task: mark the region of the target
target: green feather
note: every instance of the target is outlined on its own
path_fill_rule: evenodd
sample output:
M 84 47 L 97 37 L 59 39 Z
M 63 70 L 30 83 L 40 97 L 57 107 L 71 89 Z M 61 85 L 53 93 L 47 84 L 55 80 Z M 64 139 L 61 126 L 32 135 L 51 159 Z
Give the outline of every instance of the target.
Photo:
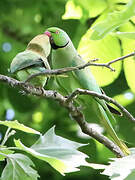
M 44 70 L 50 68 L 46 58 L 43 57 L 38 54 L 33 52 L 33 51 L 26 50 L 26 51 L 20 53 L 15 56 L 15 57 L 12 61 L 10 68 L 10 72 L 16 74 L 18 79 L 21 81 L 25 81 L 30 75 L 42 72 L 46 71 Z M 40 86 L 42 87 L 46 84 L 47 80 L 47 77 L 45 76 L 37 76 L 30 80 L 30 83 L 36 86 Z

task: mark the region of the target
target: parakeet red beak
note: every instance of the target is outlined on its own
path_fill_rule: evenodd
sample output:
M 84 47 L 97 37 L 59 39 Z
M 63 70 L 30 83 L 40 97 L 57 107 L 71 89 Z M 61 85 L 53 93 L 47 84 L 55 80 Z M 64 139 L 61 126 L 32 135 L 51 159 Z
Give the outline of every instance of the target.
M 49 31 L 45 31 L 44 34 L 45 34 L 49 37 L 51 37 L 51 33 Z

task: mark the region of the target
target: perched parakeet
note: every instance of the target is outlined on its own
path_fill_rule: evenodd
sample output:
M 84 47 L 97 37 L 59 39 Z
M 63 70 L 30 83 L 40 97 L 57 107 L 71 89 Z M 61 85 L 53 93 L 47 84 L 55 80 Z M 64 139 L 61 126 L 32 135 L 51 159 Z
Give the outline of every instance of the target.
M 11 73 L 15 73 L 18 79 L 22 81 L 25 81 L 30 75 L 42 72 L 46 71 L 44 70 L 46 69 L 50 69 L 49 62 L 48 64 L 47 57 L 49 56 L 51 47 L 50 45 L 48 36 L 43 35 L 45 34 L 40 34 L 33 38 L 29 43 L 25 51 L 22 52 L 16 55 L 13 59 L 10 66 L 10 71 Z M 48 79 L 46 76 L 37 76 L 30 80 L 30 83 L 36 86 L 38 86 L 43 87 L 46 83 Z
M 85 64 L 85 62 L 78 53 L 69 37 L 66 32 L 63 31 L 63 30 L 56 27 L 50 27 L 52 28 L 48 28 L 45 32 L 45 36 L 46 35 L 49 37 L 52 50 L 51 58 L 52 68 L 55 69 L 67 67 L 71 67 L 80 65 Z M 118 111 L 106 104 L 106 102 L 95 97 L 95 98 L 88 96 L 79 96 L 79 103 L 84 106 L 86 106 L 87 104 L 88 111 L 85 115 L 87 121 L 89 121 L 89 119 L 92 113 L 94 113 L 98 117 L 108 133 L 115 143 L 118 145 L 125 155 L 127 155 L 130 153 L 128 149 L 124 143 L 119 139 L 110 122 L 114 121 L 114 118 L 111 112 L 118 114 L 119 114 Z M 99 93 L 102 93 L 91 72 L 89 67 L 86 68 L 82 70 L 75 70 L 77 71 L 67 73 L 67 78 L 57 76 L 56 79 L 58 85 L 58 89 L 57 90 L 64 95 L 66 95 L 74 91 L 75 89 L 80 88 L 85 89 Z M 94 111 L 90 109 L 94 106 Z

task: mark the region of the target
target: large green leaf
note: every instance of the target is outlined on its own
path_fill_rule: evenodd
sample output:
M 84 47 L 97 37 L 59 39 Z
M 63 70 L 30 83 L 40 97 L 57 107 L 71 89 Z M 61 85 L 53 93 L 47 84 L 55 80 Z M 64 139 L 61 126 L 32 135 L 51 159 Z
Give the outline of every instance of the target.
M 91 39 L 96 40 L 97 40 L 102 38 L 110 32 L 111 32 L 117 28 L 121 25 L 128 21 L 131 17 L 135 16 L 135 2 L 134 0 L 130 0 L 128 4 L 126 5 L 124 10 L 120 11 L 115 11 L 111 13 L 109 13 L 107 18 L 104 21 L 100 22 L 93 27 L 93 32 L 91 36 Z
M 90 28 L 82 38 L 79 44 L 78 51 L 80 55 L 85 59 L 83 60 L 88 60 L 96 58 L 99 58 L 99 63 L 105 63 L 110 61 L 121 56 L 121 50 L 119 42 L 117 38 L 113 36 L 109 35 L 102 39 L 97 41 L 89 39 L 92 33 L 92 31 Z M 100 86 L 105 86 L 113 82 L 118 76 L 121 70 L 121 63 L 120 61 L 118 62 L 113 64 L 112 67 L 117 71 L 113 72 L 106 68 L 96 67 L 92 66 L 90 67 L 92 71 L 92 72 Z
M 33 129 L 23 125 L 24 124 L 19 123 L 16 119 L 15 121 L 0 121 L 0 124 L 3 125 L 7 126 L 11 128 L 16 129 L 29 133 L 39 134 L 41 133 Z
M 77 6 L 75 6 L 74 2 L 72 0 L 68 0 L 65 7 L 65 13 L 63 14 L 62 19 L 80 19 L 82 16 L 82 11 L 81 7 Z
M 85 160 L 86 157 L 88 156 L 76 149 L 84 145 L 76 142 L 71 141 L 56 135 L 54 131 L 54 127 L 53 127 L 43 136 L 41 136 L 35 144 L 29 148 L 23 145 L 20 141 L 21 140 L 15 140 L 15 145 L 22 150 L 23 150 L 31 154 L 37 158 L 45 161 L 49 163 L 49 164 L 63 175 L 65 173 L 77 171 L 80 169 L 76 168 L 82 165 L 89 166 L 90 166 Z
M 135 39 L 135 32 L 116 32 L 114 35 L 120 38 L 126 38 L 131 39 Z
M 87 16 L 87 20 L 89 17 L 95 17 L 102 13 L 107 6 L 107 2 L 103 0 L 93 0 L 95 1 L 91 0 L 82 0 L 84 1 L 80 0 L 73 0 L 75 4 L 80 6 L 82 8 L 83 12 L 83 14 L 87 14 L 88 18 Z
M 114 99 L 118 102 L 123 106 L 125 106 L 123 107 L 127 106 L 135 101 L 135 94 L 129 89 L 125 91 L 121 94 L 119 94 L 113 97 L 113 99 Z
M 134 79 L 135 75 L 135 60 L 133 55 L 132 57 L 128 57 L 130 58 L 124 60 L 124 70 L 127 82 L 132 91 L 135 92 L 135 83 Z M 126 55 L 135 51 L 135 40 L 133 39 L 122 38 L 124 37 L 120 38 L 122 43 L 123 53 L 123 55 Z M 122 32 L 135 32 L 135 28 L 134 25 L 131 24 L 131 23 L 127 23 L 121 27 L 120 30 Z
M 97 16 L 104 11 L 104 10 L 107 6 L 107 3 L 103 0 L 82 0 L 84 1 L 80 0 L 68 0 L 65 7 L 65 12 L 63 16 L 62 15 L 62 19 L 79 19 L 83 18 L 85 20 L 89 18 L 89 17 L 93 17 Z
M 106 175 L 110 177 L 110 179 L 115 180 L 125 180 L 123 179 L 128 180 L 135 179 L 135 176 L 134 177 L 133 179 L 133 175 L 135 175 L 135 153 L 135 149 L 131 149 L 132 154 L 128 156 L 121 158 L 114 158 L 110 160 L 114 160 L 109 162 L 111 163 L 107 166 L 106 167 L 102 174 Z
M 92 18 L 90 17 L 95 17 L 102 13 L 107 7 L 107 2 L 103 0 L 93 0 L 95 1 L 91 0 L 92 1 L 87 0 L 88 5 L 87 3 L 86 7 L 89 12 L 89 17 Z M 80 0 L 81 4 L 83 4 L 83 1 Z
M 124 179 L 126 180 L 134 180 L 135 178 L 135 170 L 131 170 L 133 171 L 127 176 L 128 177 Z
M 30 166 L 34 166 L 33 162 L 26 156 L 22 154 L 16 153 L 17 154 L 12 154 L 8 155 L 7 162 L 7 164 L 4 169 L 1 176 L 1 180 L 37 180 L 37 179 L 39 176 L 36 171 Z

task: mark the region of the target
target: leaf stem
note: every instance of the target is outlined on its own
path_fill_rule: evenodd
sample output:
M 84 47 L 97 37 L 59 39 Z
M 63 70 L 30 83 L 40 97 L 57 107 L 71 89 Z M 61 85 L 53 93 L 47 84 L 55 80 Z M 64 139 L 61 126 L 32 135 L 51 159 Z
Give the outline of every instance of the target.
M 1 152 L 0 152 L 0 155 L 5 156 L 7 159 L 8 157 L 9 156 L 5 154 Z
M 4 145 L 10 136 L 14 135 L 16 132 L 17 131 L 13 130 L 10 132 L 11 128 L 9 126 L 5 134 L 5 135 L 1 144 L 1 146 L 5 146 Z

